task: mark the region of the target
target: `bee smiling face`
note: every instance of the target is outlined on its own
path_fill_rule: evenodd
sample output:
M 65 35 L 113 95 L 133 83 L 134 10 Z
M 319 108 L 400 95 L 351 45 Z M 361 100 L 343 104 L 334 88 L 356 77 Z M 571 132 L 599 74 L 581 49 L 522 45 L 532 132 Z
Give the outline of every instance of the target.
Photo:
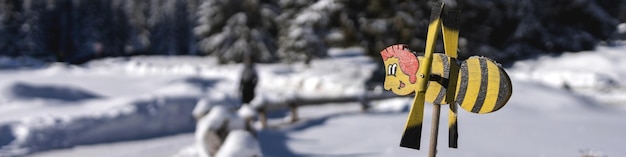
M 400 69 L 398 61 L 398 58 L 392 57 L 393 58 L 388 58 L 384 63 L 386 70 L 386 74 L 384 84 L 384 89 L 386 90 L 390 90 L 396 94 L 401 95 L 408 95 L 414 92 L 415 90 L 415 84 L 410 82 L 410 76 L 406 74 Z

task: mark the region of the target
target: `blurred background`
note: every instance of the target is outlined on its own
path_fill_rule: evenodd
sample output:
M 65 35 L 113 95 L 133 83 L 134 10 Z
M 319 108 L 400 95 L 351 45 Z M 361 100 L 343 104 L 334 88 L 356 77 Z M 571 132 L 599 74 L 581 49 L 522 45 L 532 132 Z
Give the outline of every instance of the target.
M 30 57 L 47 61 L 65 62 L 80 64 L 95 58 L 114 56 L 155 55 L 208 55 L 218 57 L 222 63 L 242 61 L 242 54 L 246 51 L 254 51 L 255 58 L 261 62 L 289 62 L 327 56 L 326 52 L 329 47 L 363 46 L 369 55 L 376 56 L 378 51 L 391 44 L 406 43 L 414 50 L 423 50 L 432 1 L 386 0 L 339 0 L 326 3 L 302 0 L 85 0 L 1 0 L 0 5 L 0 56 Z M 589 50 L 601 42 L 609 43 L 614 40 L 624 39 L 624 33 L 617 30 L 618 24 L 626 22 L 625 0 L 529 0 L 525 1 L 503 0 L 445 0 L 448 7 L 462 10 L 461 25 L 461 59 L 471 54 L 490 57 L 506 65 L 514 60 L 528 58 L 539 54 Z
M 388 46 L 402 43 L 419 52 L 424 50 L 431 9 L 434 0 L 103 0 L 0 0 L 0 156 L 35 156 L 50 157 L 93 156 L 161 156 L 194 157 L 208 154 L 230 156 L 426 156 L 432 105 L 426 105 L 421 151 L 398 147 L 412 97 L 397 97 L 380 89 L 385 75 L 379 52 Z M 439 156 L 580 156 L 589 157 L 624 156 L 626 152 L 626 65 L 626 0 L 444 0 L 447 9 L 461 9 L 459 51 L 460 61 L 472 56 L 485 56 L 501 64 L 511 78 L 513 94 L 507 106 L 497 112 L 485 115 L 459 111 L 459 149 L 448 149 L 445 144 L 448 137 L 446 106 L 442 111 L 439 139 Z M 253 98 L 241 101 L 244 89 L 253 94 Z

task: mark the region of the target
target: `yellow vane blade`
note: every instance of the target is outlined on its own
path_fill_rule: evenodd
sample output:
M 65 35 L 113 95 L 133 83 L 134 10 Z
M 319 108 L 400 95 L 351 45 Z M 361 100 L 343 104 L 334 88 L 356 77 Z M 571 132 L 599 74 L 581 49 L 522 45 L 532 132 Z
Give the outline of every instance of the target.
M 441 14 L 444 4 L 442 3 L 438 6 L 434 6 L 432 11 L 431 18 L 427 35 L 424 63 L 420 63 L 420 66 L 418 76 L 416 95 L 414 99 L 413 104 L 409 113 L 405 127 L 405 131 L 402 137 L 400 144 L 401 147 L 413 148 L 414 149 L 419 149 L 420 145 L 421 135 L 421 128 L 423 117 L 423 107 L 425 100 L 425 96 L 427 88 L 427 84 L 429 79 L 431 65 L 433 58 L 433 53 L 435 45 L 436 39 L 437 34 L 438 34 L 441 22 L 440 18 Z
M 448 124 L 449 130 L 449 147 L 452 148 L 458 148 L 458 121 L 457 123 L 458 110 L 457 103 L 455 99 L 457 86 L 457 81 L 460 67 L 458 66 L 456 62 L 456 58 L 450 58 L 450 67 L 449 71 L 450 71 L 448 86 L 446 96 L 446 101 L 450 104 L 449 107 L 449 120 Z
M 424 111 L 424 94 L 416 94 L 413 103 L 411 106 L 405 127 L 405 130 L 401 139 L 400 146 L 410 148 L 416 149 L 420 149 L 421 134 L 422 130 L 422 126 Z
M 449 120 L 448 124 L 449 132 L 449 138 L 448 136 L 449 142 L 449 148 L 458 148 L 458 137 L 457 110 L 458 109 L 457 105 L 453 104 L 452 104 L 450 105 L 449 106 Z
M 443 18 L 442 26 L 443 28 L 442 34 L 443 36 L 444 48 L 446 55 L 452 58 L 456 59 L 458 56 L 458 41 L 459 37 L 460 19 L 460 10 L 449 10 L 444 13 Z
M 446 64 L 449 64 L 449 76 L 448 87 L 446 91 L 446 101 L 449 105 L 449 120 L 448 124 L 449 130 L 449 148 L 458 148 L 458 135 L 457 108 L 455 100 L 455 96 L 458 76 L 459 71 L 459 67 L 456 62 L 458 55 L 458 44 L 460 24 L 460 10 L 446 10 L 443 14 L 443 20 L 442 24 L 443 30 L 442 30 L 444 46 L 444 50 L 446 54 L 449 58 L 449 62 Z

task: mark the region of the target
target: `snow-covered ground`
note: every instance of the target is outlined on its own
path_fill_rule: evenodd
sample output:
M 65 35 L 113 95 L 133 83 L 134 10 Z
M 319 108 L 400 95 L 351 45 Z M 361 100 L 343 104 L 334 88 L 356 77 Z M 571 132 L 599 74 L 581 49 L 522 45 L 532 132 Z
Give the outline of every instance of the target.
M 2 59 L 0 71 L 0 156 L 146 156 L 193 156 L 198 153 L 193 145 L 195 122 L 191 114 L 197 100 L 202 98 L 216 104 L 238 106 L 236 85 L 241 65 L 218 65 L 214 58 L 150 56 L 150 57 L 112 58 L 93 61 L 83 66 L 74 66 L 59 64 L 28 63 L 29 68 L 15 68 L 21 64 Z M 459 111 L 459 149 L 447 149 L 447 110 L 442 110 L 438 148 L 440 156 L 625 156 L 626 124 L 626 46 L 614 47 L 600 47 L 595 51 L 549 56 L 518 62 L 507 70 L 513 81 L 513 96 L 504 108 L 494 113 L 482 115 Z M 329 104 L 299 108 L 300 121 L 294 124 L 286 124 L 286 111 L 273 111 L 270 115 L 270 127 L 259 131 L 258 138 L 264 156 L 426 156 L 430 131 L 431 109 L 427 104 L 421 151 L 398 147 L 411 98 L 396 98 L 374 102 L 370 112 L 361 113 L 359 103 Z M 257 64 L 261 80 L 258 91 L 265 98 L 304 96 L 324 97 L 357 95 L 363 92 L 363 83 L 377 65 L 357 48 L 330 50 L 330 59 L 314 60 L 310 67 L 297 63 L 291 65 L 277 64 Z
M 601 46 L 593 53 L 586 52 L 580 53 L 567 53 L 557 56 L 541 56 L 534 60 L 529 60 L 517 62 L 510 71 L 512 77 L 523 80 L 537 81 L 556 88 L 568 88 L 576 92 L 593 98 L 604 103 L 617 105 L 623 107 L 626 103 L 626 63 L 624 60 L 626 57 L 624 46 L 614 47 L 605 47 Z

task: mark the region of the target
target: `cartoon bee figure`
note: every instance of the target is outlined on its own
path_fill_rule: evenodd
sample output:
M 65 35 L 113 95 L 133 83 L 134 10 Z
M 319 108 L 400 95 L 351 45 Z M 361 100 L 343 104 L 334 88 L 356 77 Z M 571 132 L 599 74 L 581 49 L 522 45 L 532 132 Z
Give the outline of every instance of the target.
M 428 82 L 425 101 L 436 104 L 449 104 L 449 102 L 457 102 L 461 107 L 473 113 L 488 113 L 496 111 L 504 106 L 512 94 L 510 79 L 506 73 L 500 66 L 492 60 L 484 57 L 471 57 L 463 62 L 460 66 L 454 60 L 442 53 L 434 53 L 433 58 L 430 76 Z M 406 45 L 399 44 L 390 46 L 380 52 L 382 58 L 386 69 L 386 75 L 384 83 L 384 89 L 392 92 L 398 95 L 409 95 L 416 91 L 418 79 L 422 79 L 417 74 L 420 67 L 420 61 L 423 57 L 408 49 Z M 455 93 L 451 96 L 454 101 L 446 98 L 446 91 L 449 89 L 448 85 L 453 85 Z M 452 84 L 449 80 L 456 80 Z M 458 71 L 458 73 L 454 73 L 450 71 Z
M 492 60 L 484 57 L 471 57 L 460 64 L 454 59 L 442 53 L 434 53 L 429 71 L 425 94 L 422 100 L 436 105 L 450 104 L 451 111 L 449 124 L 451 141 L 450 148 L 456 148 L 457 127 L 456 116 L 456 105 L 469 112 L 473 113 L 484 114 L 494 112 L 503 107 L 510 98 L 512 91 L 510 79 L 504 70 L 496 63 Z M 380 52 L 385 67 L 386 73 L 384 84 L 384 89 L 403 96 L 415 93 L 418 88 L 418 81 L 425 78 L 418 73 L 419 68 L 426 68 L 426 66 L 420 66 L 420 63 L 425 63 L 424 58 L 416 53 L 408 49 L 407 45 L 401 44 L 390 46 Z M 410 141 L 407 139 L 419 139 L 421 132 L 424 104 L 413 104 L 411 111 L 416 111 L 414 121 L 405 127 L 412 133 L 404 135 L 413 136 L 405 138 L 400 146 L 419 149 L 419 141 Z
M 433 104 L 433 130 L 431 137 L 431 143 L 436 143 L 430 147 L 429 153 L 432 157 L 436 152 L 436 145 L 439 116 L 441 105 L 449 104 L 449 148 L 457 148 L 458 131 L 457 124 L 457 106 L 471 113 L 484 114 L 494 112 L 503 107 L 509 99 L 512 93 L 512 85 L 509 77 L 499 64 L 487 57 L 471 57 L 461 62 L 457 62 L 458 54 L 458 43 L 460 11 L 456 10 L 448 10 L 443 13 L 445 4 L 439 3 L 433 6 L 426 42 L 424 57 L 419 56 L 405 45 L 401 44 L 389 46 L 380 52 L 386 71 L 384 89 L 403 96 L 416 93 L 405 126 L 405 130 L 400 142 L 400 146 L 419 150 L 425 101 Z M 434 53 L 438 34 L 441 29 L 445 53 Z

